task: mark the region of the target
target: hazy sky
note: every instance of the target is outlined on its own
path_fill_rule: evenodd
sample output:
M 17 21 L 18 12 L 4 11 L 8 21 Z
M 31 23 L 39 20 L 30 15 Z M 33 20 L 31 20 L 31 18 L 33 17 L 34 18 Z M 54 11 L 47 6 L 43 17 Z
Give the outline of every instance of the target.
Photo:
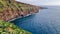
M 30 4 L 37 5 L 60 5 L 60 0 L 18 0 L 18 1 Z

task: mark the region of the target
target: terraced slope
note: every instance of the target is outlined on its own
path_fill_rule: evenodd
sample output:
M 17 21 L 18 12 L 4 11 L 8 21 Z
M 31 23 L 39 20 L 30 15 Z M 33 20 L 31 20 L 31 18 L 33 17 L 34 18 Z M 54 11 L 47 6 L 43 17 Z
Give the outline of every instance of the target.
M 8 21 L 12 19 L 16 18 L 20 16 L 21 17 L 23 17 L 29 14 L 33 14 L 38 12 L 39 8 L 39 7 L 27 4 L 26 4 L 19 2 L 18 2 L 14 0 L 0 0 L 0 20 Z
M 31 33 L 20 28 L 19 28 L 12 23 L 8 22 L 0 21 L 0 34 L 31 34 Z

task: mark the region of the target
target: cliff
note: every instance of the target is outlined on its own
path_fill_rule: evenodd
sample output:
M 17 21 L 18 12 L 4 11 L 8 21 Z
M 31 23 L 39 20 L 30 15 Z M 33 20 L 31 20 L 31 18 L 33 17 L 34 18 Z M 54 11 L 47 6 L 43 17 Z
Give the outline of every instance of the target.
M 19 2 L 18 2 L 14 0 L 0 0 L 0 20 L 7 21 L 11 20 L 15 18 L 22 17 L 36 13 L 39 11 L 39 7 L 32 5 Z

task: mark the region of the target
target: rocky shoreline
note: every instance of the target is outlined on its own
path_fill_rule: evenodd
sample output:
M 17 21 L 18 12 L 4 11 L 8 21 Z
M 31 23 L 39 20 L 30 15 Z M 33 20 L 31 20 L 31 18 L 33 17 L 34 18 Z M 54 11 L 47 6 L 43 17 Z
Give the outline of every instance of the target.
M 0 20 L 7 21 L 11 21 L 19 17 L 25 17 L 25 16 L 34 14 L 40 11 L 38 10 L 41 9 L 37 6 L 32 5 L 19 2 L 18 2 L 14 0 L 0 0 L 0 6 L 1 4 L 0 9 Z

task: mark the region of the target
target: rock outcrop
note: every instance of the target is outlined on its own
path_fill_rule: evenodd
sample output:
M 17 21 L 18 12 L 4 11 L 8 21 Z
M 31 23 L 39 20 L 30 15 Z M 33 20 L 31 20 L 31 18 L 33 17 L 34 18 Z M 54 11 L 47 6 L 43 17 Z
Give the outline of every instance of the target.
M 0 20 L 7 21 L 11 20 L 20 16 L 21 17 L 23 17 L 27 15 L 37 13 L 39 11 L 39 7 L 32 5 L 19 2 L 18 2 L 14 0 L 0 0 Z

